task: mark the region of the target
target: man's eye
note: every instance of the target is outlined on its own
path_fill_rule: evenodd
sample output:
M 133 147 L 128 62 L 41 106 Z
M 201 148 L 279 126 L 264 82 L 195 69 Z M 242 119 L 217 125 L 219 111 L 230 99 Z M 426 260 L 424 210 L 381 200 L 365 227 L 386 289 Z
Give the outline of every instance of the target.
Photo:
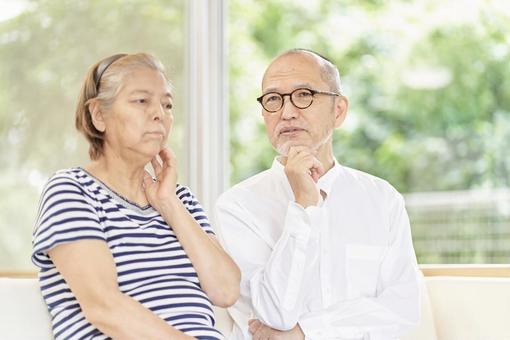
M 165 107 L 167 110 L 171 110 L 173 107 L 174 106 L 170 103 L 166 104 L 165 103 Z
M 266 97 L 266 102 L 271 102 L 280 100 L 280 96 L 276 95 L 271 95 Z
M 307 91 L 298 91 L 297 94 L 298 97 L 307 98 L 305 97 L 310 97 L 312 95 L 311 92 Z
M 138 98 L 140 99 L 136 99 L 135 102 L 138 103 L 143 104 L 147 103 L 147 99 L 143 98 Z

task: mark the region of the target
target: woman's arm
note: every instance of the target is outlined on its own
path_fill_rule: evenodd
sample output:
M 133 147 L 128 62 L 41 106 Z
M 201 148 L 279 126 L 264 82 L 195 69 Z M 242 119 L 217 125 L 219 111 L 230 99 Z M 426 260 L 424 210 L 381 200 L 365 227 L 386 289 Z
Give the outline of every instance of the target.
M 201 286 L 213 304 L 222 307 L 228 307 L 235 303 L 239 296 L 240 270 L 213 235 L 208 235 L 188 211 L 176 195 L 177 164 L 174 156 L 170 150 L 165 148 L 160 152 L 161 164 L 154 158 L 151 162 L 156 175 L 157 181 L 153 182 L 152 177 L 147 173 L 144 179 L 145 194 L 150 203 L 161 215 L 167 224 L 171 225 L 184 250 L 191 261 L 197 273 Z
M 228 307 L 235 303 L 239 296 L 240 272 L 237 266 L 230 257 L 223 249 L 214 235 L 208 235 L 200 226 L 184 206 L 180 200 L 176 197 L 175 199 L 170 199 L 162 204 L 159 211 L 162 216 L 169 225 L 171 225 L 175 233 L 187 255 L 190 259 L 197 273 L 201 286 L 213 304 L 222 307 Z
M 76 297 L 87 320 L 105 334 L 115 339 L 193 339 L 168 324 L 137 301 L 130 297 L 120 292 L 117 282 L 117 275 L 112 255 L 106 244 L 99 240 L 82 240 L 71 243 L 61 244 L 48 251 L 50 257 Z

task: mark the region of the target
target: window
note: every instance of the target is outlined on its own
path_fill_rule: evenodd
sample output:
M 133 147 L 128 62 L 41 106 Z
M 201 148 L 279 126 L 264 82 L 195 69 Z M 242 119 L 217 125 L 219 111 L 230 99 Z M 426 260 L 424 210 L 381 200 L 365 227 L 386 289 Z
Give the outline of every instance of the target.
M 260 81 L 265 68 L 272 58 L 286 49 L 299 47 L 312 49 L 326 55 L 338 65 L 343 78 L 344 91 L 350 99 L 350 112 L 344 125 L 335 134 L 334 151 L 339 162 L 386 179 L 404 194 L 412 225 L 415 249 L 420 263 L 508 263 L 510 259 L 510 69 L 510 6 L 507 2 L 418 0 L 406 1 L 274 1 L 231 0 L 229 9 L 230 83 L 231 182 L 235 183 L 270 166 L 275 155 L 265 135 L 258 104 L 255 100 L 260 94 Z
M 175 0 L 131 1 L 36 1 L 4 2 L 0 11 L 0 139 L 0 270 L 34 270 L 30 260 L 31 246 L 30 242 L 40 193 L 46 180 L 58 169 L 86 164 L 88 160 L 86 140 L 74 130 L 74 110 L 82 80 L 89 66 L 101 58 L 119 52 L 132 53 L 142 51 L 153 53 L 162 61 L 174 86 L 175 98 L 175 124 L 170 144 L 174 146 L 181 166 L 186 167 L 186 149 L 184 141 L 184 121 L 185 92 L 184 77 L 186 47 L 186 2 Z M 186 182 L 186 171 L 180 171 L 180 180 Z

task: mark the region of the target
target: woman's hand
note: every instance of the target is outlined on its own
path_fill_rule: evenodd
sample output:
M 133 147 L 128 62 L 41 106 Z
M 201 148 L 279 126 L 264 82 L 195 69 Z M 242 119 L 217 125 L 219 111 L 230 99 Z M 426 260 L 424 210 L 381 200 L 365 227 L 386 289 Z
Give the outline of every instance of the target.
M 161 212 L 160 208 L 163 203 L 176 198 L 175 191 L 176 193 L 177 171 L 177 163 L 175 155 L 170 149 L 165 147 L 159 153 L 162 163 L 155 157 L 151 160 L 151 164 L 154 170 L 155 176 L 155 180 L 153 180 L 152 176 L 146 171 L 144 175 L 144 180 L 143 182 L 145 194 L 148 201 L 155 209 Z

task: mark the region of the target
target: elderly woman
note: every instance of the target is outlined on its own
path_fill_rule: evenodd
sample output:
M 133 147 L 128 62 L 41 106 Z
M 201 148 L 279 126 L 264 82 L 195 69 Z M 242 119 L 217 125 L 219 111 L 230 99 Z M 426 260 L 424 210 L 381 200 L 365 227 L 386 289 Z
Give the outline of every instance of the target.
M 89 151 L 91 162 L 86 166 L 60 170 L 49 180 L 42 194 L 33 240 L 32 260 L 40 269 L 39 277 L 42 294 L 52 316 L 53 330 L 55 339 L 191 339 L 222 339 L 221 333 L 214 328 L 215 320 L 211 304 L 224 307 L 234 304 L 239 294 L 240 271 L 219 244 L 201 206 L 187 187 L 176 184 L 177 170 L 175 155 L 165 145 L 172 126 L 172 94 L 162 64 L 151 55 L 141 53 L 113 55 L 90 67 L 83 85 L 76 112 L 76 128 L 84 134 L 90 145 Z M 144 168 L 150 162 L 156 177 L 151 176 Z

